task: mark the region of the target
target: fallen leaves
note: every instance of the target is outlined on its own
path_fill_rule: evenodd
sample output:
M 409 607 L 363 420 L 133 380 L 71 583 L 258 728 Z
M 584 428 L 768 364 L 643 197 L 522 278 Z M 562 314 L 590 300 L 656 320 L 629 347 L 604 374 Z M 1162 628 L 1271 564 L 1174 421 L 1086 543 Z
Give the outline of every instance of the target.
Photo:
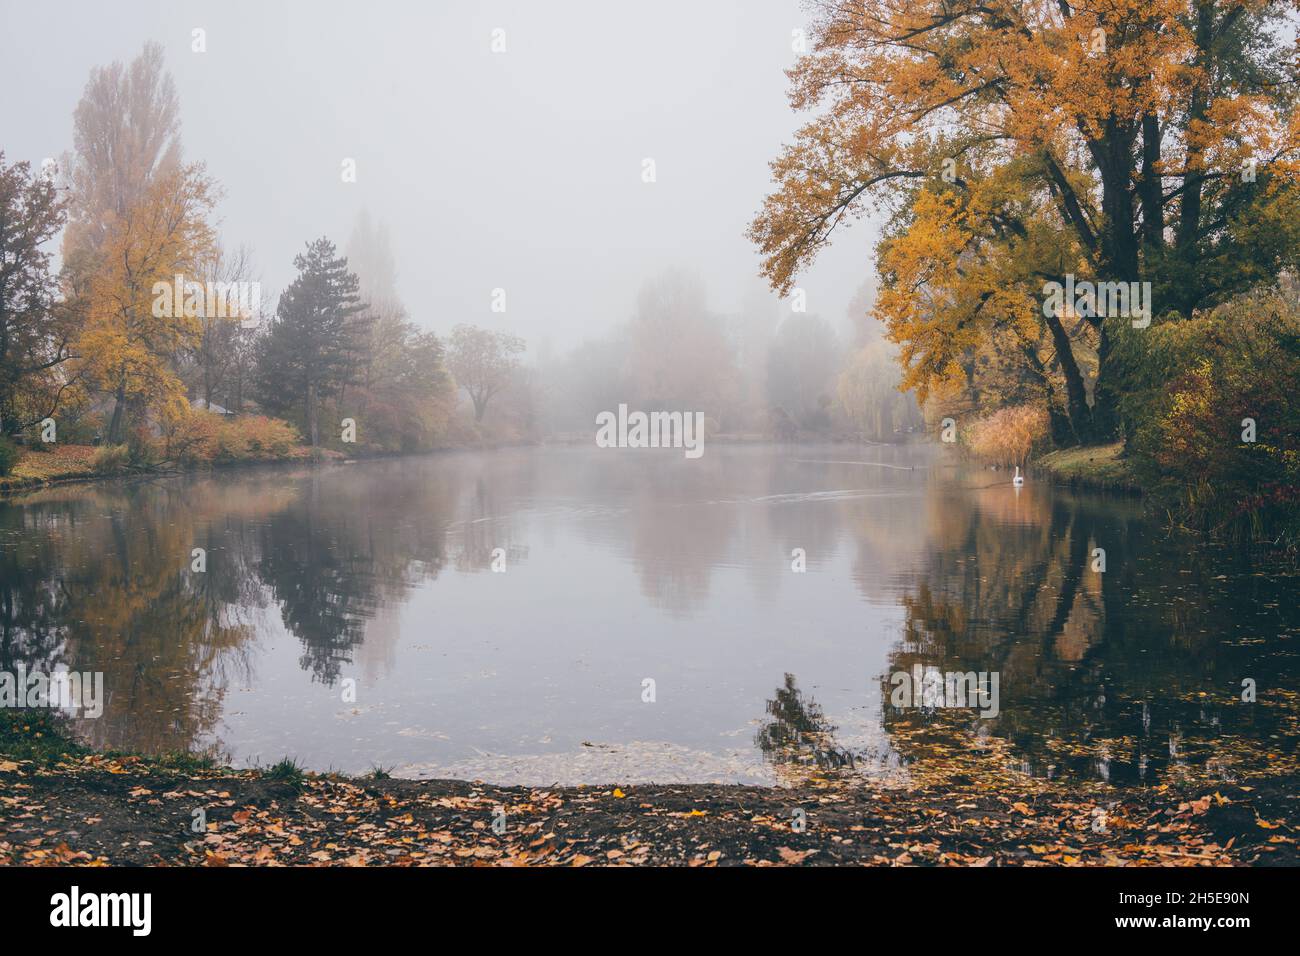
M 532 789 L 449 781 L 362 780 L 308 774 L 298 790 L 266 781 L 255 772 L 209 771 L 186 776 L 158 772 L 136 759 L 87 756 L 46 770 L 15 760 L 0 794 L 0 863 L 37 865 L 172 864 L 214 866 L 638 866 L 811 865 L 974 866 L 1211 865 L 1298 860 L 1287 786 L 1255 776 L 1248 787 L 1219 782 L 1212 788 L 1183 785 L 1130 789 L 1072 784 L 1005 773 L 950 775 L 928 785 L 882 789 L 828 775 L 802 789 L 703 785 L 637 785 L 635 801 L 621 787 Z M 816 813 L 806 829 L 793 831 L 791 813 L 800 808 Z M 191 813 L 202 806 L 207 830 L 194 834 Z M 502 809 L 508 825 L 502 831 L 492 825 Z
M 817 851 L 813 850 L 797 851 L 787 847 L 783 846 L 777 848 L 778 855 L 783 863 L 792 864 L 800 864 L 808 857 Z

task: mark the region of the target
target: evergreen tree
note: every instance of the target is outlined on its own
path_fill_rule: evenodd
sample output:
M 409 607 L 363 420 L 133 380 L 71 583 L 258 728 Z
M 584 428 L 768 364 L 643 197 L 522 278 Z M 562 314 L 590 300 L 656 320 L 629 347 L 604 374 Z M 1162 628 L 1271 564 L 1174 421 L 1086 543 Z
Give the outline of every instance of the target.
M 361 320 L 367 308 L 358 295 L 358 278 L 348 270 L 347 258 L 336 256 L 336 247 L 324 237 L 309 244 L 306 253 L 294 258 L 299 274 L 279 299 L 276 317 L 266 336 L 258 365 L 258 385 L 262 405 L 275 413 L 301 407 L 305 432 L 312 446 L 319 444 L 318 410 L 320 402 L 341 392 L 348 381 Z

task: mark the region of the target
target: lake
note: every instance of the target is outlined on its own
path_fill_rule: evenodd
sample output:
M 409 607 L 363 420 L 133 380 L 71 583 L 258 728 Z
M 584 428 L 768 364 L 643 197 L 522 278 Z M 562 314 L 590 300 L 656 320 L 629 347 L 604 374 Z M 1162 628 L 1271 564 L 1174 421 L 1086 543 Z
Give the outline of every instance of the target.
M 105 713 L 73 724 L 91 746 L 137 751 L 208 750 L 247 766 L 291 756 L 310 769 L 480 779 L 496 783 L 788 782 L 801 774 L 836 771 L 899 782 L 950 747 L 996 747 L 1023 772 L 1138 785 L 1193 774 L 1228 780 L 1263 763 L 1295 759 L 1300 685 L 1300 584 L 1294 570 L 1168 532 L 1132 498 L 1071 493 L 1033 479 L 1017 490 L 1006 473 L 962 465 L 938 446 L 710 445 L 697 461 L 671 449 L 523 448 L 291 469 L 262 469 L 55 487 L 0 503 L 0 665 L 104 673 Z M 899 706 L 896 688 L 926 671 L 996 675 L 996 709 L 918 694 Z

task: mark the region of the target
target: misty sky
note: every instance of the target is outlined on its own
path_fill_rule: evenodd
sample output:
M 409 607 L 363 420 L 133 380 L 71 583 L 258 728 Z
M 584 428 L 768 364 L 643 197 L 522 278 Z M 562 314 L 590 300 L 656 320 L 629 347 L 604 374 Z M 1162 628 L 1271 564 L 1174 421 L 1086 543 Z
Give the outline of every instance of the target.
M 227 245 L 248 244 L 267 291 L 280 291 L 293 276 L 292 259 L 308 239 L 327 234 L 343 249 L 361 209 L 390 227 L 403 299 L 415 320 L 440 332 L 461 321 L 499 328 L 563 350 L 628 318 L 642 280 L 669 267 L 693 269 L 705 280 L 714 310 L 734 313 L 763 295 L 756 251 L 742 234 L 770 185 L 767 163 L 804 119 L 789 111 L 783 70 L 794 61 L 790 34 L 807 23 L 798 0 L 664 0 L 654 3 L 547 0 L 543 2 L 142 2 L 0 2 L 0 144 L 9 162 L 56 156 L 72 147 L 72 113 L 93 66 L 134 58 L 148 38 L 162 42 L 180 96 L 184 157 L 204 161 L 226 192 L 218 211 Z M 865 221 L 846 231 L 800 283 L 808 292 L 808 309 L 841 326 L 851 297 L 870 272 L 874 230 Z M 507 289 L 508 312 L 489 311 L 494 287 Z M 344 157 L 357 160 L 357 183 L 340 181 Z M 507 53 L 490 52 L 493 28 L 505 29 Z M 642 159 L 655 159 L 658 182 L 641 182 Z M 191 52 L 193 28 L 206 29 L 206 53 Z

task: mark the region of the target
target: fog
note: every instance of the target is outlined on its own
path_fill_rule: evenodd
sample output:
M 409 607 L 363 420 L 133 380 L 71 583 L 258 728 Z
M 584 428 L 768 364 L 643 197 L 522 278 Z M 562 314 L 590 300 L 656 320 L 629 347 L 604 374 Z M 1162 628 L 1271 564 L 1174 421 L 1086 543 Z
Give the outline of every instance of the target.
M 223 243 L 249 246 L 259 278 L 274 293 L 294 277 L 293 258 L 312 239 L 326 234 L 343 248 L 361 211 L 390 230 L 400 293 L 414 322 L 441 334 L 462 322 L 524 337 L 531 351 L 566 351 L 629 320 L 643 282 L 667 269 L 687 270 L 702 280 L 710 311 L 733 315 L 771 296 L 758 274 L 758 255 L 743 233 L 769 186 L 768 163 L 803 119 L 788 108 L 784 70 L 793 63 L 792 32 L 807 25 L 794 0 L 720 0 L 704 4 L 673 0 L 647 5 L 576 2 L 373 3 L 147 2 L 30 4 L 2 2 L 0 125 L 8 162 L 58 157 L 72 147 L 72 114 L 93 66 L 134 59 L 147 39 L 161 42 L 180 99 L 184 158 L 203 161 L 226 192 L 218 208 Z M 801 279 L 809 310 L 843 329 L 849 303 L 871 270 L 872 227 L 858 222 Z M 506 289 L 506 312 L 492 312 L 492 291 Z M 356 160 L 356 182 L 343 182 L 343 160 Z M 505 53 L 492 53 L 493 30 L 504 30 Z M 643 182 L 643 160 L 653 159 L 656 182 Z M 203 29 L 206 52 L 193 52 L 194 29 Z M 772 298 L 766 308 L 788 315 L 791 307 Z

